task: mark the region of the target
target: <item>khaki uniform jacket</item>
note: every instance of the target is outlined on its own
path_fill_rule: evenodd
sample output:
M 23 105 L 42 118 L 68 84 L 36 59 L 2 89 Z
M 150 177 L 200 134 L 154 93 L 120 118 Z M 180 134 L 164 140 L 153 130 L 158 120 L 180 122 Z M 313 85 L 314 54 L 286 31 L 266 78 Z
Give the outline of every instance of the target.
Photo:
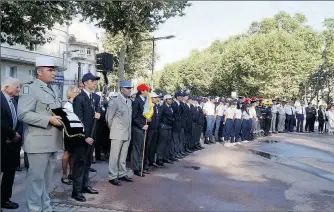
M 49 120 L 52 114 L 51 109 L 62 107 L 61 101 L 55 92 L 47 87 L 47 84 L 37 79 L 35 81 L 29 84 L 26 84 L 22 87 L 18 104 L 18 119 L 23 122 L 27 123 L 27 128 L 24 132 L 24 143 L 23 147 L 25 152 L 30 153 L 42 153 L 55 152 L 63 148 L 63 131 L 49 124 Z
M 106 120 L 108 125 L 110 129 L 110 135 L 109 137 L 110 139 L 127 141 L 131 139 L 131 132 L 132 110 L 132 103 L 130 99 L 127 99 L 127 104 L 123 96 L 119 95 L 118 97 L 110 101 L 109 102 L 107 111 L 106 116 Z

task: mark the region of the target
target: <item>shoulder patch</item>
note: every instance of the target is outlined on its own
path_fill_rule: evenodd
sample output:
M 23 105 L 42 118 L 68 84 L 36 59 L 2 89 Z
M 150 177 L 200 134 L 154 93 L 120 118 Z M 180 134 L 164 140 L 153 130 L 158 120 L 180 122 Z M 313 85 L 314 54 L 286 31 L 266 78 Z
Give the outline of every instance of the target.
M 29 84 L 26 84 L 22 86 L 22 90 L 21 94 L 24 95 L 25 95 L 29 94 L 30 88 Z

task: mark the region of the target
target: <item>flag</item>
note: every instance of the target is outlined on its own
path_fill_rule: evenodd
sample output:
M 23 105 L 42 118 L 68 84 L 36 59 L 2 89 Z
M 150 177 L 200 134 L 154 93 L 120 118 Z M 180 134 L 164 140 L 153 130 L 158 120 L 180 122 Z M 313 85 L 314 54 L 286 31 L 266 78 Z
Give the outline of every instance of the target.
M 154 111 L 153 108 L 153 104 L 149 94 L 148 95 L 145 102 L 144 106 L 143 115 L 146 119 L 150 119 L 153 115 Z

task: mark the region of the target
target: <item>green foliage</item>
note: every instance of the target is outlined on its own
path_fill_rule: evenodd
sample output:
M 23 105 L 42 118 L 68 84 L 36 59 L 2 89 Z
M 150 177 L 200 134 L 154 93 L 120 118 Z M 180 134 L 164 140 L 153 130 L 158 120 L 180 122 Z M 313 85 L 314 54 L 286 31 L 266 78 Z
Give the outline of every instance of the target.
M 211 46 L 201 52 L 193 51 L 187 59 L 171 64 L 167 65 L 163 71 L 163 75 L 160 80 L 160 88 L 168 92 L 172 92 L 179 88 L 180 84 L 186 87 L 193 87 L 192 92 L 198 95 L 207 95 L 230 96 L 232 91 L 236 91 L 243 96 L 261 96 L 269 98 L 280 97 L 292 98 L 300 96 L 300 88 L 305 82 L 311 74 L 316 72 L 318 68 L 322 63 L 322 48 L 324 41 L 324 36 L 306 25 L 306 17 L 300 13 L 293 16 L 285 12 L 281 12 L 271 18 L 266 18 L 259 22 L 253 22 L 248 29 L 247 33 L 233 36 L 225 41 L 214 41 Z
M 131 43 L 128 45 L 125 63 L 125 67 L 126 79 L 131 80 L 129 79 L 136 78 L 148 78 L 150 74 L 151 69 L 152 53 L 152 42 L 137 42 L 135 43 Z M 118 56 L 120 52 L 121 48 L 123 44 L 124 36 L 120 33 L 114 36 L 108 33 L 104 40 L 104 47 L 105 51 L 110 53 L 114 55 L 114 70 L 117 70 L 118 66 Z M 117 77 L 115 71 L 114 73 L 110 73 L 109 76 L 110 87 L 113 87 L 117 85 Z M 149 33 L 142 33 L 141 38 L 144 39 L 149 38 Z
M 176 16 L 184 16 L 184 9 L 191 5 L 185 1 L 174 0 L 168 1 L 153 1 L 149 0 L 133 1 L 108 1 L 82 1 L 77 4 L 79 4 L 80 12 L 85 20 L 97 21 L 97 26 L 105 29 L 114 36 L 121 32 L 125 36 L 129 36 L 133 40 L 138 40 L 141 33 L 152 32 L 157 29 L 158 26 L 163 23 L 169 18 Z
M 45 36 L 46 31 L 51 29 L 56 23 L 62 24 L 70 21 L 76 13 L 76 4 L 72 1 L 1 1 L 1 43 L 6 42 L 11 45 L 18 44 L 29 46 L 30 43 L 37 44 L 44 44 L 50 39 Z

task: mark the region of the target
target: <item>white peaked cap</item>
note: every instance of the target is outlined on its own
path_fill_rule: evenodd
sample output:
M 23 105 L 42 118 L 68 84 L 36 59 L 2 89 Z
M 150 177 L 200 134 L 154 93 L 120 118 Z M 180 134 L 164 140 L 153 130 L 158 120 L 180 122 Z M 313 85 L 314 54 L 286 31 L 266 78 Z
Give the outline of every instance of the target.
M 38 67 L 56 67 L 54 60 L 54 58 L 52 57 L 42 56 L 38 56 L 40 57 L 36 57 L 35 62 L 35 66 Z
M 155 98 L 160 96 L 155 93 L 156 92 L 151 92 L 150 95 L 150 97 Z
M 111 97 L 117 97 L 119 94 L 116 92 L 110 92 L 108 96 Z
M 163 98 L 163 100 L 170 99 L 172 99 L 172 96 L 170 95 L 165 95 Z

